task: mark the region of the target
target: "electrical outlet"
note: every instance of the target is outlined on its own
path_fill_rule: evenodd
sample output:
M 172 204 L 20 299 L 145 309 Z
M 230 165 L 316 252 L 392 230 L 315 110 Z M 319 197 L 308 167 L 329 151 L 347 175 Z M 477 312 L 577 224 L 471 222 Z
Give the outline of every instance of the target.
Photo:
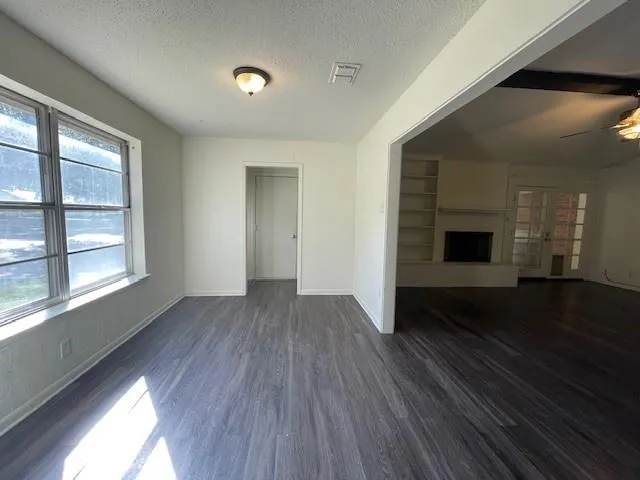
M 72 345 L 71 340 L 72 339 L 68 338 L 60 342 L 60 359 L 64 359 L 71 355 L 72 351 Z

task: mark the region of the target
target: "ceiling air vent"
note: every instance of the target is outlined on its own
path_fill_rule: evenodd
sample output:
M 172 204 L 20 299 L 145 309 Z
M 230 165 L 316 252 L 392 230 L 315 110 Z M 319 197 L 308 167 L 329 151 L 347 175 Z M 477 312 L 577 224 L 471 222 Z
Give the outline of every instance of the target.
M 362 64 L 353 63 L 339 62 L 334 62 L 329 79 L 329 83 L 334 83 L 353 84 L 358 74 Z

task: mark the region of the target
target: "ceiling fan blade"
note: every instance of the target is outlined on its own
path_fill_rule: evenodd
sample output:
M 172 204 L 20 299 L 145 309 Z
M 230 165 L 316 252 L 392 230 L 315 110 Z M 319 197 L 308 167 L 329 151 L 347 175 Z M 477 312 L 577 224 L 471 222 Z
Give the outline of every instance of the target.
M 585 130 L 587 131 L 583 131 L 570 134 L 559 137 L 560 139 L 564 139 L 568 138 L 582 135 L 587 134 L 592 132 L 592 130 Z

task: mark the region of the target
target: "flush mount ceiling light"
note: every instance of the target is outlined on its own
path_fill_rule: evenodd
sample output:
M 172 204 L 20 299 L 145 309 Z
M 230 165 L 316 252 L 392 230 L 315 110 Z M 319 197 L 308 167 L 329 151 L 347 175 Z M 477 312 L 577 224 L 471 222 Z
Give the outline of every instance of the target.
M 235 69 L 233 72 L 234 77 L 240 89 L 251 96 L 255 93 L 260 91 L 270 82 L 270 77 L 268 73 L 260 69 L 253 67 L 244 66 Z

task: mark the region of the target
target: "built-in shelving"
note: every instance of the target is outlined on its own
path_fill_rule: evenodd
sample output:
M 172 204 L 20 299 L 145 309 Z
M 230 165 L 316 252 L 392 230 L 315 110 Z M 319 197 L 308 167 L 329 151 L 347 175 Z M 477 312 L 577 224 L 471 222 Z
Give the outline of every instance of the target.
M 440 207 L 438 210 L 439 213 L 445 215 L 504 215 L 510 212 L 510 209 L 498 208 L 458 208 Z
M 427 209 L 423 209 L 415 208 L 417 209 L 405 208 L 401 208 L 400 211 L 402 213 L 417 213 L 415 214 L 424 213 L 432 213 L 438 211 L 434 208 Z
M 398 264 L 427 264 L 432 262 L 436 220 L 438 213 L 438 194 L 439 160 L 428 157 L 403 156 L 401 180 L 398 243 Z

